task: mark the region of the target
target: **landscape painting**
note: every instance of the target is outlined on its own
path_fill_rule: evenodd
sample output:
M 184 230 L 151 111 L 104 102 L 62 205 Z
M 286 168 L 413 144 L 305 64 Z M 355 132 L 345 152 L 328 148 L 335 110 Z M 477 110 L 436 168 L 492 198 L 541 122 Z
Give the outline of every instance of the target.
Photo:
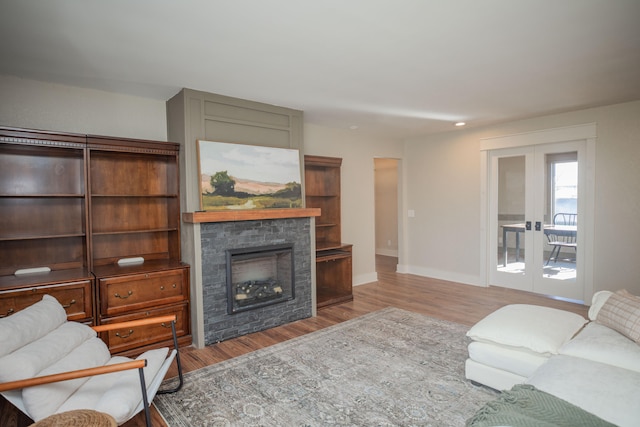
M 302 208 L 302 199 L 299 150 L 230 143 L 226 143 L 198 140 L 199 173 L 201 196 L 201 209 L 207 211 L 237 209 L 257 209 Z

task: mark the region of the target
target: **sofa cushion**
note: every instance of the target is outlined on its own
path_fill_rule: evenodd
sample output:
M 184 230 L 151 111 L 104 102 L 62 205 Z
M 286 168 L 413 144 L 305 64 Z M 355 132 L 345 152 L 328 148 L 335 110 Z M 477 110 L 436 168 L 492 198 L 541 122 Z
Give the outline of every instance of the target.
M 595 321 L 598 313 L 609 297 L 613 292 L 609 291 L 599 291 L 594 294 L 592 298 L 592 303 L 589 309 L 588 316 L 591 321 Z
M 468 348 L 469 358 L 479 363 L 492 367 L 516 374 L 523 377 L 528 377 L 549 358 L 525 349 L 516 348 L 497 344 L 474 341 L 469 344 Z
M 640 297 L 636 297 L 625 290 L 621 290 L 611 294 L 597 314 L 596 321 L 617 331 L 636 342 L 640 344 Z
M 4 356 L 29 343 L 42 337 L 59 326 L 66 321 L 67 317 L 65 310 L 55 298 L 45 294 L 42 300 L 12 315 L 0 319 L 0 356 Z
M 559 353 L 562 354 L 591 360 L 635 371 L 640 373 L 640 346 L 631 340 L 617 332 L 605 326 L 595 322 L 591 322 L 574 338 L 560 348 Z
M 517 348 L 523 348 L 542 355 L 556 354 L 561 346 L 573 337 L 575 333 L 581 329 L 587 320 L 577 314 L 561 310 L 540 306 L 520 304 L 514 304 L 505 306 L 493 312 L 476 324 L 467 332 L 467 336 L 476 341 L 499 344 Z
M 555 355 L 542 365 L 526 382 L 539 389 L 556 396 L 585 410 L 609 422 L 621 427 L 637 427 L 640 419 L 640 405 L 638 405 L 638 390 L 640 390 L 640 374 L 626 369 L 585 359 L 561 355 Z
M 68 354 L 75 348 L 84 342 L 96 336 L 95 331 L 86 325 L 74 322 L 66 322 L 43 337 L 25 345 L 5 356 L 0 358 L 0 382 L 5 382 L 34 377 L 36 374 Z

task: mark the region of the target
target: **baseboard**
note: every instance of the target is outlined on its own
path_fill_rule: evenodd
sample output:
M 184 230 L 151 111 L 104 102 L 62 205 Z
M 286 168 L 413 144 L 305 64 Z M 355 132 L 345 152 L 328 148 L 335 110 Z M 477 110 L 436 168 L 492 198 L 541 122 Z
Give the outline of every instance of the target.
M 393 257 L 398 257 L 398 250 L 396 249 L 381 248 L 377 248 L 375 251 L 376 255 L 388 256 Z
M 485 287 L 479 276 L 476 276 L 460 274 L 429 268 L 406 265 L 398 265 L 397 271 L 399 272 L 437 279 L 476 286 Z
M 353 286 L 356 286 L 370 283 L 378 281 L 377 280 L 377 274 L 376 272 L 373 272 L 369 273 L 361 274 L 353 276 Z

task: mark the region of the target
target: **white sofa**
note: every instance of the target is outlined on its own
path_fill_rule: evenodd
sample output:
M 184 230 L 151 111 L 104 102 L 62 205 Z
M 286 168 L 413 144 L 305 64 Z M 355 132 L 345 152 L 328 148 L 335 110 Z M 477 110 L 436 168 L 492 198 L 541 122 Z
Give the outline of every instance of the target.
M 466 377 L 474 382 L 486 385 L 497 390 L 508 390 L 517 384 L 527 383 L 542 391 L 564 400 L 617 426 L 640 426 L 640 310 L 640 299 L 624 291 L 616 292 L 602 291 L 594 295 L 589 313 L 590 322 L 576 314 L 550 308 L 528 305 L 509 305 L 498 310 L 473 326 L 467 334 L 471 339 L 469 346 L 469 357 L 466 362 Z

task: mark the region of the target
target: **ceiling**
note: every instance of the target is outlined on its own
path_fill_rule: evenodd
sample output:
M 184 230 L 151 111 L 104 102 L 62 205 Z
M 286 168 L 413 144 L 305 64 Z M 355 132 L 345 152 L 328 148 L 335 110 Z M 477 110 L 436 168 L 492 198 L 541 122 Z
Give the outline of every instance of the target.
M 464 121 L 473 126 L 640 99 L 640 0 L 167 0 L 0 0 L 0 74 L 166 100 L 184 87 L 303 110 L 306 122 L 396 139 L 452 130 L 454 122 Z

